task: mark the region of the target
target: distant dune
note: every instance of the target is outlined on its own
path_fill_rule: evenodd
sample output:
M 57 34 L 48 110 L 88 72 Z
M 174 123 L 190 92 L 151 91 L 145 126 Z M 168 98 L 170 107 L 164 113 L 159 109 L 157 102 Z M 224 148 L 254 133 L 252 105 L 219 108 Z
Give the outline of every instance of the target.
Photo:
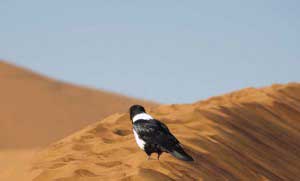
M 10 181 L 27 180 L 25 173 L 28 163 L 34 155 L 38 148 L 45 146 L 52 142 L 56 141 L 86 126 L 111 114 L 118 112 L 125 112 L 131 104 L 138 103 L 145 104 L 150 107 L 156 104 L 149 102 L 127 97 L 112 93 L 73 85 L 54 80 L 37 74 L 25 69 L 0 61 L 0 86 L 1 84 L 0 98 L 0 181 Z
M 167 154 L 163 154 L 160 161 L 155 160 L 157 155 L 153 155 L 153 160 L 147 161 L 146 156 L 136 145 L 132 133 L 132 127 L 128 114 L 114 114 L 64 139 L 53 144 L 38 155 L 33 166 L 33 170 L 36 176 L 35 181 L 71 181 L 126 180 L 295 180 L 299 179 L 300 161 L 300 84 L 295 83 L 284 85 L 275 85 L 270 87 L 259 89 L 250 88 L 224 95 L 188 105 L 166 105 L 153 108 L 149 113 L 164 121 L 183 144 L 185 148 L 195 159 L 195 163 L 188 163 L 177 160 Z
M 18 67 L 0 61 L 0 82 L 1 86 L 0 101 L 0 125 L 1 129 L 0 136 L 0 148 L 29 148 L 37 146 L 44 146 L 73 132 L 89 124 L 105 117 L 113 113 L 127 111 L 128 106 L 134 103 L 140 103 L 148 105 L 154 104 L 108 92 L 90 89 L 65 83 L 48 78 Z

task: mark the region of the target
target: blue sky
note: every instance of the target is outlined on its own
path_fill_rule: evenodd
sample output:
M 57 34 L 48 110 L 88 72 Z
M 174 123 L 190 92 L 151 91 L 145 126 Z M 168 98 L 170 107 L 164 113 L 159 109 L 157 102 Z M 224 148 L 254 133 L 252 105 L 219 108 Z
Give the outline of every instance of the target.
M 28 1 L 2 0 L 0 4 L 0 58 L 16 64 L 24 66 L 54 78 L 78 84 L 109 90 L 131 96 L 153 100 L 164 103 L 188 103 L 238 89 L 251 86 L 259 87 L 276 83 L 283 83 L 300 80 L 300 1 L 259 0 L 245 1 L 178 1 L 174 0 L 156 1 L 139 1 L 135 0 L 121 1 L 103 1 L 99 0 L 81 1 L 56 0 L 50 1 Z

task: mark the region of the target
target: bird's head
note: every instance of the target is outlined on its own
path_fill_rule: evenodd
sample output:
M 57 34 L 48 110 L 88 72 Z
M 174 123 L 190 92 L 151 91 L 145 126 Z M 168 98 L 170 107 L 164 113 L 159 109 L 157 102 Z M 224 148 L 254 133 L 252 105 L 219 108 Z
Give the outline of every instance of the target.
M 146 113 L 145 108 L 143 106 L 139 105 L 134 105 L 130 107 L 129 111 L 130 115 L 130 119 L 133 120 L 134 116 L 138 114 L 145 113 Z

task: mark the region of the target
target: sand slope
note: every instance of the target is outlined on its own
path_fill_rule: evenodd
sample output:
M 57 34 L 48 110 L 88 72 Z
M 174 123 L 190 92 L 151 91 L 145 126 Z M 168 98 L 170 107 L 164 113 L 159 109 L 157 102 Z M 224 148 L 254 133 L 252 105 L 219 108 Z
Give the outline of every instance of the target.
M 147 161 L 145 153 L 139 150 L 135 143 L 131 129 L 131 123 L 127 114 L 115 114 L 89 126 L 82 130 L 50 146 L 37 157 L 33 169 L 36 173 L 35 181 L 48 181 L 52 180 L 61 181 L 132 180 L 295 180 L 299 179 L 300 161 L 300 84 L 295 83 L 286 85 L 277 85 L 261 89 L 250 88 L 189 105 L 168 105 L 155 108 L 150 111 L 154 116 L 164 121 L 184 145 L 186 149 L 195 159 L 195 163 L 186 163 L 175 159 L 167 154 L 163 154 L 160 161 L 155 160 L 157 155 L 153 155 L 153 160 Z
M 42 147 L 60 139 L 82 128 L 89 124 L 105 117 L 113 113 L 127 111 L 128 106 L 134 103 L 142 103 L 150 106 L 154 104 L 143 101 L 107 92 L 80 87 L 54 80 L 4 62 L 0 60 L 0 86 L 1 84 L 0 104 L 0 181 L 7 181 L 30 180 L 31 177 L 28 170 L 32 158 L 37 150 Z

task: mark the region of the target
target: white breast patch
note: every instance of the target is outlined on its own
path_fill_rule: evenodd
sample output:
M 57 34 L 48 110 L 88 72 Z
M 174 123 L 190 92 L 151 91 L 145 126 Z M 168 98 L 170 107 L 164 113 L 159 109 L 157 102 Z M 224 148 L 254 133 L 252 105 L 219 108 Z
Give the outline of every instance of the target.
M 140 139 L 138 135 L 135 131 L 133 128 L 133 130 L 135 139 L 139 147 L 143 150 L 144 150 L 144 148 L 145 142 L 141 139 Z

